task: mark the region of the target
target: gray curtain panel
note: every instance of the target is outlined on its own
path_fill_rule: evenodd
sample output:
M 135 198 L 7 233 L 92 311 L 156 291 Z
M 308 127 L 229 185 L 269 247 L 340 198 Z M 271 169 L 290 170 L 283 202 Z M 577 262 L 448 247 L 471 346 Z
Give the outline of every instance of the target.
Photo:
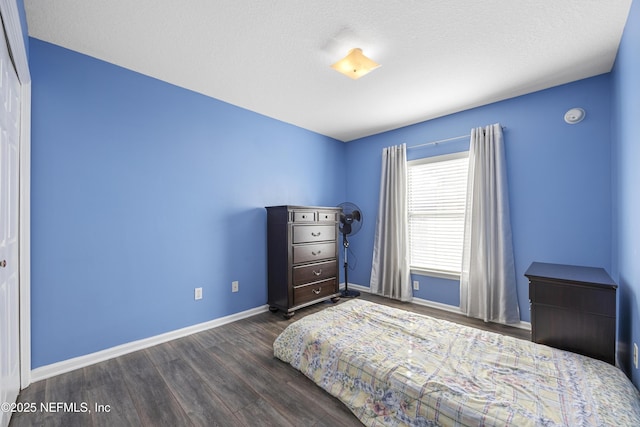
M 464 243 L 460 284 L 461 300 L 461 309 L 467 316 L 500 323 L 516 323 L 520 321 L 517 293 L 510 216 L 504 144 L 502 129 L 498 123 L 483 128 L 472 129 L 470 139 L 469 166 Z
M 382 166 L 380 186 L 380 198 L 376 222 L 374 246 L 370 285 L 371 292 L 402 301 L 410 301 L 413 297 L 410 274 L 409 257 L 407 197 L 407 176 L 406 143 L 402 145 L 384 148 L 382 155 Z

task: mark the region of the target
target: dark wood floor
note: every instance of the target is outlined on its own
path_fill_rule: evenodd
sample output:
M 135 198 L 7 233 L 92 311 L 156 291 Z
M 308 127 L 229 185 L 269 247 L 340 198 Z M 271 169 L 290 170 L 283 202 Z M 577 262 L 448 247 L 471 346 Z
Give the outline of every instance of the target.
M 272 344 L 278 334 L 291 322 L 332 305 L 326 302 L 299 310 L 291 320 L 285 320 L 281 315 L 268 312 L 136 352 L 35 383 L 21 392 L 18 401 L 24 405 L 35 403 L 36 411 L 32 413 L 15 413 L 9 426 L 188 426 L 192 425 L 217 426 L 360 426 L 360 422 L 346 407 L 290 366 L 273 357 Z M 361 298 L 525 339 L 531 338 L 529 331 L 484 322 L 410 303 L 403 303 L 364 293 Z M 41 402 L 58 412 L 41 410 Z

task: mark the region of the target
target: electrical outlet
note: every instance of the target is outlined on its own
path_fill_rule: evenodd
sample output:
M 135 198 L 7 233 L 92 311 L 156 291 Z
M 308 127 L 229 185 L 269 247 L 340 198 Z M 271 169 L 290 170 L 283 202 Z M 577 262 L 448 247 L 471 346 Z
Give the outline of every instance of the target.
M 415 280 L 417 281 L 413 281 L 413 289 L 415 290 L 419 290 L 419 281 Z
M 194 298 L 195 300 L 199 300 L 202 299 L 202 289 L 200 286 L 199 288 L 195 288 L 194 294 Z
M 634 343 L 633 346 L 633 363 L 635 368 L 638 369 L 638 347 L 636 343 Z
M 239 282 L 237 281 L 233 281 L 232 284 L 232 292 L 238 292 L 239 290 Z

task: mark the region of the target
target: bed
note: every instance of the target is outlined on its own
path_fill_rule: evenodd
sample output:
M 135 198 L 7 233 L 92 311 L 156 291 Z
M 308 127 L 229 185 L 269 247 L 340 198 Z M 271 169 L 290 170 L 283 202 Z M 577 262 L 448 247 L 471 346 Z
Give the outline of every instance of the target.
M 619 369 L 604 362 L 550 347 L 425 316 L 362 300 L 346 301 L 303 318 L 289 325 L 274 341 L 274 355 L 300 371 L 325 390 L 342 401 L 365 425 L 372 426 L 586 426 L 640 426 L 640 393 Z

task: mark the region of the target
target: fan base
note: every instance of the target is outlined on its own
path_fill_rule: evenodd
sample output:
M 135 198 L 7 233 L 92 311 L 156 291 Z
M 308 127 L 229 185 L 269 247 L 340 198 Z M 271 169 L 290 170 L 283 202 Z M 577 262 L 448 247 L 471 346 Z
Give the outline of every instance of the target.
M 346 290 L 341 291 L 341 296 L 345 298 L 354 298 L 360 296 L 360 291 L 348 289 L 344 289 Z

